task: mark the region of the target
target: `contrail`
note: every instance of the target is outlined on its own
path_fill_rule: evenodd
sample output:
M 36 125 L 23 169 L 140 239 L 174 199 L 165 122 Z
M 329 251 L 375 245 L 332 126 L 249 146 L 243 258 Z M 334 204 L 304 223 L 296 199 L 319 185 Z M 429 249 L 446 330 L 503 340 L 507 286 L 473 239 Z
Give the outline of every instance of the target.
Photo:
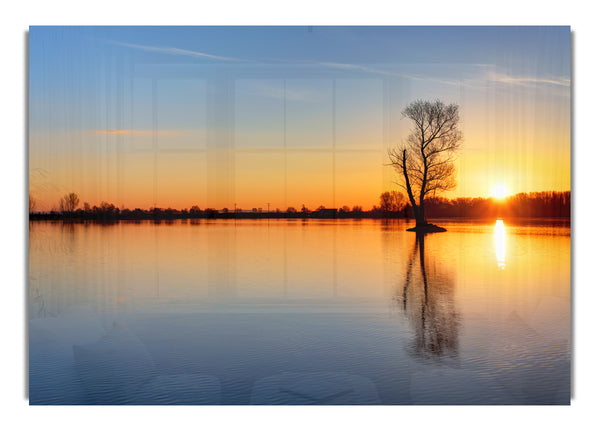
M 219 60 L 230 61 L 246 61 L 236 58 L 226 57 L 220 56 L 194 51 L 179 48 L 169 47 L 162 47 L 142 45 L 128 43 L 115 41 L 110 41 L 110 43 L 131 48 L 147 51 L 156 52 L 172 55 L 181 55 L 193 57 L 203 58 L 207 58 Z

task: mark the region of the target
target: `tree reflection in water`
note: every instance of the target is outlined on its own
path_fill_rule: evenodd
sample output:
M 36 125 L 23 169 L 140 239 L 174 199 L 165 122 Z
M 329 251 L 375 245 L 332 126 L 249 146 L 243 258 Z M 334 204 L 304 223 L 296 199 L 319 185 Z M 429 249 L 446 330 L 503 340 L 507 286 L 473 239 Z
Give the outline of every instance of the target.
M 435 260 L 426 259 L 425 244 L 425 235 L 417 233 L 414 246 L 408 258 L 406 274 L 403 285 L 399 286 L 395 299 L 407 318 L 414 333 L 414 338 L 408 347 L 411 354 L 421 359 L 430 360 L 436 360 L 457 359 L 459 351 L 460 316 L 456 309 L 454 300 L 455 280 L 454 275 Z M 417 264 L 417 252 L 419 256 Z

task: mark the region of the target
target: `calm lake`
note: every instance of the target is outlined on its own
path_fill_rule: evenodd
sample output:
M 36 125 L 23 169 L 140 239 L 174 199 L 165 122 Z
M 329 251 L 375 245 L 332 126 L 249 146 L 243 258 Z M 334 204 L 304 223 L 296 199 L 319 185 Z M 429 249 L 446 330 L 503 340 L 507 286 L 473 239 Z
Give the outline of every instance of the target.
M 28 323 L 29 329 L 29 398 L 33 404 L 569 404 L 571 384 L 570 224 L 563 221 L 434 221 L 449 231 L 417 237 L 403 220 L 188 220 L 169 222 L 120 222 L 113 224 L 46 222 L 30 222 Z

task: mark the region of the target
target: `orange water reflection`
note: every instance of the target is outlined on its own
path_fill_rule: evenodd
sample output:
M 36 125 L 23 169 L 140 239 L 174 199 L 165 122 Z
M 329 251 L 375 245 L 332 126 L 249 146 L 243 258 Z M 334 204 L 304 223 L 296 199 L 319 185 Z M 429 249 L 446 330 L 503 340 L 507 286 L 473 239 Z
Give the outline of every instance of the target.
M 494 239 L 496 251 L 496 256 L 498 263 L 498 268 L 505 269 L 505 262 L 506 234 L 503 220 L 497 220 L 494 230 Z
M 366 304 L 387 303 L 395 294 L 399 279 L 404 279 L 410 264 L 407 256 L 415 248 L 415 235 L 404 230 L 410 225 L 403 221 L 353 220 L 266 221 L 203 220 L 194 222 L 178 221 L 171 223 L 119 223 L 110 225 L 32 222 L 30 226 L 30 291 L 39 301 L 44 297 L 45 311 L 55 313 L 70 305 L 89 301 L 98 309 L 111 309 L 125 312 L 152 306 L 163 309 L 171 304 L 212 307 L 216 304 L 293 304 L 333 304 L 337 301 L 361 302 L 359 309 L 366 309 Z M 484 302 L 491 314 L 515 311 L 526 314 L 537 306 L 546 294 L 570 302 L 570 230 L 569 226 L 539 225 L 520 225 L 498 219 L 495 224 L 444 222 L 449 232 L 427 236 L 424 259 L 427 267 L 434 271 L 443 267 L 454 274 L 456 304 L 467 310 L 478 310 Z

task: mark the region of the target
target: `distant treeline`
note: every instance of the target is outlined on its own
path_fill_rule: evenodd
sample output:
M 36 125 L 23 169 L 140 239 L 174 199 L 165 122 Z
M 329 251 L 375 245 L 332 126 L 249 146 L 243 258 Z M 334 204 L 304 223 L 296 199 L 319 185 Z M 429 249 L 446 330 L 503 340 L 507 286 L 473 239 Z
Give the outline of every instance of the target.
M 246 210 L 238 209 L 234 211 L 225 208 L 221 209 L 209 208 L 201 209 L 196 206 L 189 209 L 158 208 L 144 209 L 137 208 L 133 210 L 127 209 L 120 209 L 111 204 L 103 203 L 99 206 L 94 206 L 90 208 L 67 211 L 33 212 L 29 214 L 30 220 L 62 220 L 67 219 L 107 221 L 112 220 L 197 219 L 248 219 L 271 218 L 339 218 L 346 217 L 351 218 L 376 216 L 381 217 L 382 213 L 378 211 L 362 211 L 362 207 L 355 207 L 352 211 L 346 207 L 338 209 L 328 209 L 324 207 L 320 207 L 315 210 L 310 210 L 303 206 L 300 211 L 290 206 L 285 212 L 278 209 L 264 213 L 261 209 Z
M 313 211 L 304 206 L 300 210 L 290 207 L 284 211 L 278 210 L 264 212 L 260 207 L 249 210 L 223 208 L 223 209 L 208 208 L 202 209 L 197 206 L 180 210 L 171 208 L 131 209 L 120 209 L 113 204 L 104 202 L 97 206 L 91 207 L 88 203 L 84 203 L 84 208 L 76 208 L 62 205 L 61 209 L 48 212 L 29 212 L 30 220 L 60 220 L 67 219 L 107 221 L 112 220 L 203 219 L 226 218 L 230 219 L 293 218 L 412 218 L 412 210 L 400 192 L 385 192 L 380 197 L 380 206 L 374 206 L 369 210 L 363 210 L 361 206 L 334 208 L 326 208 L 322 205 Z M 500 200 L 489 198 L 463 198 L 449 199 L 437 197 L 430 198 L 425 201 L 427 218 L 451 218 L 455 217 L 476 218 L 501 217 L 570 217 L 571 198 L 570 191 L 562 192 L 545 192 L 521 193 Z
M 460 217 L 472 217 L 476 218 L 497 217 L 570 217 L 571 211 L 571 191 L 560 192 L 548 191 L 544 192 L 521 193 L 499 200 L 492 198 L 458 198 L 451 200 L 439 197 L 431 198 L 426 201 L 427 216 L 431 218 Z

